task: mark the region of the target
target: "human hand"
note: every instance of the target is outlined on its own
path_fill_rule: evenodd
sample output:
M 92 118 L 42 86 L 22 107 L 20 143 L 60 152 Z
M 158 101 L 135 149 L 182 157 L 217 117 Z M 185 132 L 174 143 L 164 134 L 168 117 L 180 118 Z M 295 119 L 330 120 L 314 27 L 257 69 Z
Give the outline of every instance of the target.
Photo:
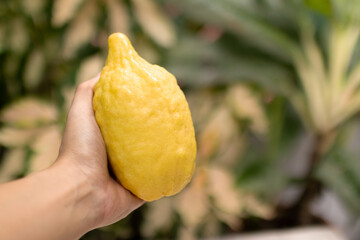
M 84 234 L 92 229 L 111 224 L 123 218 L 143 203 L 144 201 L 134 196 L 109 176 L 105 144 L 95 119 L 92 104 L 94 86 L 99 76 L 82 84 L 78 87 L 69 113 L 60 151 L 57 161 L 50 168 L 28 175 L 27 177 L 0 185 L 0 239 L 17 239 L 42 240 L 51 239 L 55 240 L 70 239 L 78 239 Z M 22 227 L 19 232 L 19 223 Z
M 90 186 L 90 190 L 89 197 L 80 199 L 81 204 L 86 205 L 88 209 L 84 208 L 84 211 L 94 211 L 92 228 L 105 226 L 115 222 L 125 217 L 132 211 L 140 206 L 144 201 L 136 197 L 124 188 L 109 175 L 107 157 L 105 145 L 99 128 L 96 122 L 92 105 L 93 93 L 93 89 L 100 75 L 79 85 L 76 91 L 73 102 L 68 115 L 66 126 L 57 162 L 52 166 L 55 168 L 60 168 L 65 172 L 75 179 L 82 177 Z

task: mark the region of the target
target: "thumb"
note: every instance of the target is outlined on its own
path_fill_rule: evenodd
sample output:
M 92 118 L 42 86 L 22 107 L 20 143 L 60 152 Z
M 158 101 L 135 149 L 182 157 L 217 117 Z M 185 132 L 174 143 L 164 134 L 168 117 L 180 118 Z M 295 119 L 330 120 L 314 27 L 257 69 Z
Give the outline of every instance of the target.
M 99 127 L 97 125 L 93 109 L 92 98 L 93 100 L 93 89 L 95 85 L 99 78 L 99 75 L 88 81 L 81 83 L 77 88 L 67 117 L 65 130 L 60 150 L 60 153 L 65 151 L 65 149 L 74 149 L 76 145 L 76 150 L 80 150 L 83 152 L 91 152 L 89 149 L 90 146 L 102 146 L 104 145 Z

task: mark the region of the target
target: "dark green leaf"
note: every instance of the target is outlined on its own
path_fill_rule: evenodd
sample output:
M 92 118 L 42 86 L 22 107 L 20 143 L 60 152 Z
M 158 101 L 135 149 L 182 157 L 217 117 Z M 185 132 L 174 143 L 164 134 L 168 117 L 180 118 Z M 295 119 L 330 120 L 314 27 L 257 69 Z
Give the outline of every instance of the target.
M 359 213 L 360 211 L 360 207 L 358 203 L 360 202 L 360 182 L 359 167 L 355 163 L 356 159 L 347 152 L 343 150 L 339 149 L 335 149 L 334 151 L 326 160 L 320 167 L 318 171 L 318 175 L 323 182 L 331 189 L 337 193 L 347 204 L 351 208 L 355 211 Z
M 176 76 L 182 85 L 200 87 L 209 86 L 224 85 L 240 81 L 250 81 L 255 82 L 275 92 L 283 94 L 288 94 L 292 89 L 291 81 L 293 77 L 292 73 L 281 65 L 276 63 L 250 56 L 243 56 L 235 55 L 225 51 L 216 43 L 210 44 L 200 39 L 190 38 L 180 39 L 180 44 L 169 53 L 166 67 Z
M 279 58 L 285 60 L 290 61 L 292 57 L 292 54 L 298 51 L 298 47 L 296 43 L 279 29 L 276 28 L 265 21 L 253 15 L 242 8 L 239 4 L 235 4 L 235 2 L 230 0 L 225 0 L 221 1 L 217 0 L 185 0 L 180 3 L 184 8 L 187 14 L 192 18 L 200 22 L 213 24 L 233 33 L 240 37 L 245 39 L 250 43 Z

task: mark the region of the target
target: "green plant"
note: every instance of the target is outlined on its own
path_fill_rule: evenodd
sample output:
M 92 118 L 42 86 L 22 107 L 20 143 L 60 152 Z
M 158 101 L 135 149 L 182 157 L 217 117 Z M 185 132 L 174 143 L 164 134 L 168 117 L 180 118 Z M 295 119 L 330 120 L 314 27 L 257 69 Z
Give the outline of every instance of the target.
M 163 9 L 157 1 L 88 0 L 67 1 L 15 0 L 6 2 L 0 6 L 0 73 L 1 77 L 0 100 L 0 178 L 2 182 L 21 177 L 49 166 L 55 160 L 67 114 L 76 85 L 92 77 L 100 71 L 105 61 L 107 36 L 112 32 L 124 32 L 130 37 L 140 55 L 153 63 L 165 64 L 174 62 L 167 53 L 179 50 L 183 35 L 187 30 L 190 35 L 198 35 L 198 30 L 183 25 L 175 10 L 166 3 Z M 197 133 L 200 139 L 201 167 L 195 178 L 194 183 L 182 194 L 159 203 L 148 204 L 147 208 L 135 213 L 120 223 L 95 231 L 83 238 L 88 239 L 98 236 L 132 238 L 162 236 L 185 236 L 216 235 L 229 229 L 238 230 L 241 217 L 247 212 L 267 219 L 272 213 L 272 207 L 249 191 L 243 191 L 234 185 L 236 174 L 231 170 L 241 155 L 241 148 L 246 145 L 247 139 L 243 132 L 250 131 L 261 138 L 267 132 L 267 121 L 260 95 L 248 85 L 238 85 L 234 84 L 224 88 L 201 89 L 187 85 L 185 81 L 179 81 L 191 101 L 190 107 L 194 115 L 200 112 L 206 115 L 198 114 L 196 123 Z M 239 98 L 247 99 L 249 107 L 243 107 Z M 207 47 L 216 54 L 222 53 L 211 46 Z M 230 125 L 220 128 L 224 119 Z M 204 43 L 195 37 L 195 45 Z M 192 75 L 192 83 L 196 78 L 196 68 Z M 195 192 L 201 195 L 199 200 L 191 193 Z M 196 57 L 196 53 L 189 52 L 188 57 Z M 223 86 L 232 83 L 221 80 Z M 251 67 L 256 63 L 249 62 L 246 66 Z M 199 203 L 188 206 L 193 200 Z M 176 67 L 188 67 L 184 63 Z M 182 202 L 179 207 L 175 207 L 177 202 Z M 211 219 L 208 224 L 203 221 L 207 219 Z M 153 221 L 154 215 L 160 220 Z M 201 85 L 201 78 L 197 82 Z M 200 206 L 204 203 L 206 208 Z M 227 204 L 230 198 L 231 204 Z
M 340 147 L 335 142 L 338 132 L 342 130 L 344 125 L 360 110 L 360 94 L 359 90 L 360 82 L 358 50 L 358 45 L 360 26 L 357 11 L 360 5 L 357 1 L 270 1 L 265 0 L 253 1 L 235 1 L 231 0 L 217 1 L 194 0 L 193 1 L 172 2 L 184 11 L 186 17 L 205 27 L 219 29 L 224 32 L 221 38 L 211 44 L 218 48 L 221 57 L 209 59 L 206 47 L 197 53 L 197 58 L 190 59 L 187 63 L 188 68 L 180 69 L 185 79 L 189 79 L 189 85 L 201 82 L 190 82 L 190 74 L 195 70 L 191 68 L 192 64 L 206 60 L 211 63 L 207 65 L 198 74 L 204 85 L 214 85 L 220 79 L 253 81 L 271 91 L 282 95 L 290 102 L 297 113 L 306 129 L 313 134 L 315 140 L 308 161 L 308 168 L 303 178 L 305 182 L 303 193 L 293 207 L 286 210 L 290 216 L 295 219 L 293 224 L 310 224 L 313 220 L 310 213 L 310 204 L 319 191 L 320 183 L 316 175 L 317 167 L 332 147 Z M 201 76 L 204 71 L 214 72 L 212 81 L 206 81 L 205 77 Z M 185 63 L 186 54 L 177 53 L 175 60 Z
M 349 142 L 355 142 L 353 134 L 358 126 L 356 115 L 359 109 L 359 58 L 359 1 L 355 0 L 275 0 L 181 0 L 104 0 L 49 1 L 41 0 L 11 0 L 0 4 L 0 179 L 4 181 L 19 177 L 48 166 L 56 155 L 55 150 L 49 149 L 49 141 L 55 147 L 59 143 L 67 112 L 76 85 L 99 72 L 105 62 L 107 36 L 112 32 L 123 32 L 130 36 L 136 50 L 147 60 L 164 66 L 176 76 L 188 99 L 194 121 L 199 148 L 198 169 L 191 184 L 178 196 L 149 204 L 119 223 L 87 234 L 83 239 L 137 239 L 144 237 L 184 238 L 210 236 L 237 231 L 313 223 L 316 221 L 309 210 L 309 205 L 325 186 L 338 194 L 353 214 L 359 214 L 360 188 L 360 175 L 356 160 L 359 156 L 348 149 Z M 311 149 L 304 154 L 308 162 L 308 171 L 298 180 L 283 170 L 284 156 L 294 148 L 296 141 L 305 131 L 312 136 Z M 286 188 L 295 185 L 305 189 L 304 194 L 291 206 L 278 212 L 274 204 L 276 196 Z

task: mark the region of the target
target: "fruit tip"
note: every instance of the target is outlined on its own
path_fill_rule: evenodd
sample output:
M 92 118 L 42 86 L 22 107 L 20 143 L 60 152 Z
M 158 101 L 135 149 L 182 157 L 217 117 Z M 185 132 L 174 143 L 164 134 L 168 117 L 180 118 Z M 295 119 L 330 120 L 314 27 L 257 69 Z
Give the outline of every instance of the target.
M 109 36 L 108 40 L 109 42 L 110 44 L 110 42 L 115 40 L 116 41 L 129 42 L 129 38 L 124 34 L 120 32 L 115 32 L 117 33 L 113 33 Z

